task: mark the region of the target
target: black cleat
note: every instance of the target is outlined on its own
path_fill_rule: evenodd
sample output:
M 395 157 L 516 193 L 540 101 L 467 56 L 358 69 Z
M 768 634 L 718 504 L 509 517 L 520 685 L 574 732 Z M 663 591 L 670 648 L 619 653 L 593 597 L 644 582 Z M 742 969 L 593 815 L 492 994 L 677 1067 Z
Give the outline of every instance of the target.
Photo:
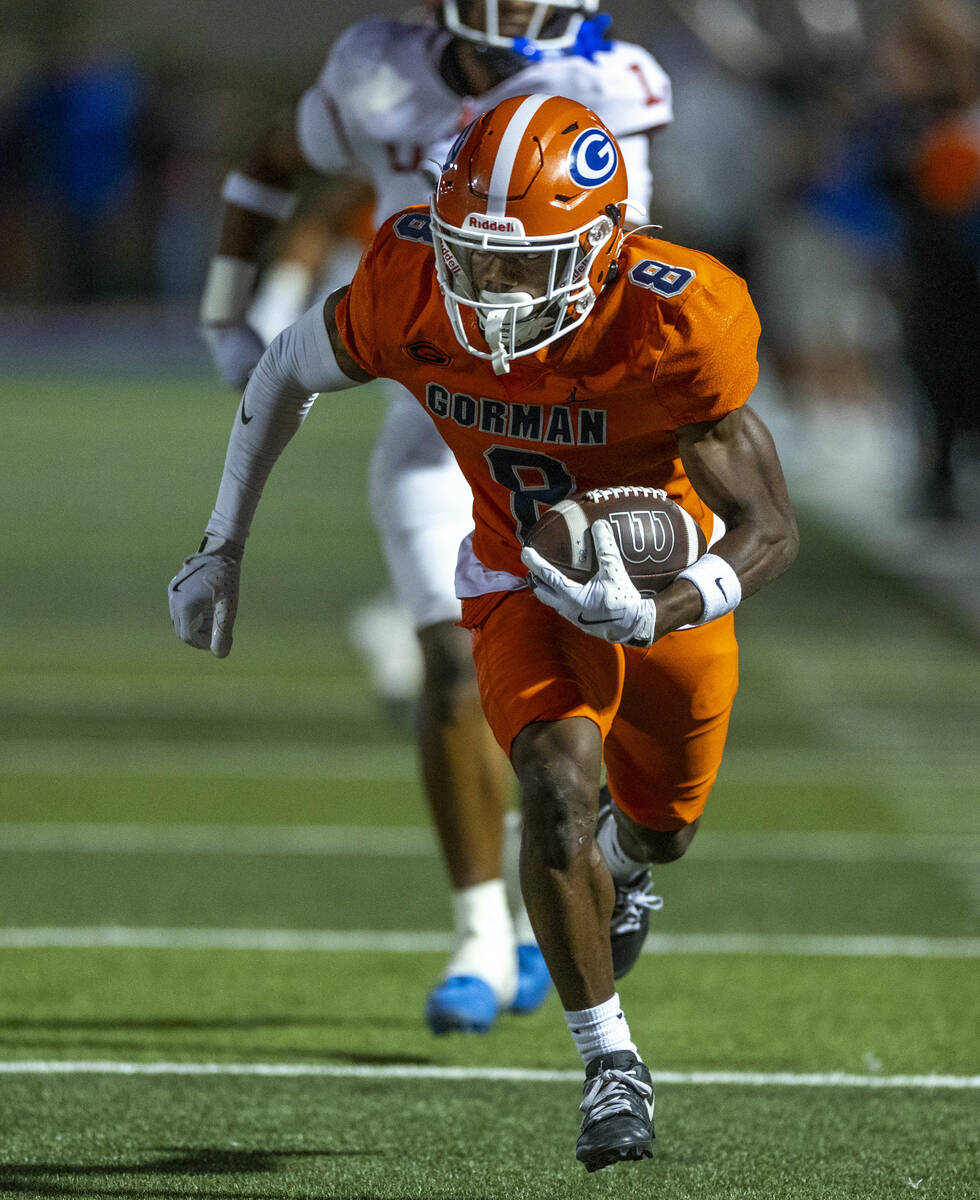
M 663 898 L 652 893 L 652 882 L 650 870 L 646 868 L 626 882 L 615 881 L 615 901 L 610 923 L 610 937 L 614 974 L 617 980 L 631 970 L 640 954 L 648 932 L 651 911 L 659 911 L 663 906 Z M 611 797 L 604 785 L 600 792 L 600 801 L 597 820 L 597 830 L 606 820 L 614 820 Z
M 636 1161 L 652 1156 L 654 1091 L 649 1070 L 632 1051 L 618 1051 L 593 1059 L 587 1066 L 581 1109 L 583 1116 L 581 1131 L 576 1148 L 576 1157 L 590 1173 L 622 1161 Z

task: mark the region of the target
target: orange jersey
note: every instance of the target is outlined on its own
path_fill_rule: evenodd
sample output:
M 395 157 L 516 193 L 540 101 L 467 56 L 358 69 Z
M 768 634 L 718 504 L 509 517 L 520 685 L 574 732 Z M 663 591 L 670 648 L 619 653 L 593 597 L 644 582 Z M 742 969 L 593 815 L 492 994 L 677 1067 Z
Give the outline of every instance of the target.
M 373 376 L 389 377 L 404 385 L 423 405 L 454 454 L 475 496 L 473 551 L 485 568 L 523 578 L 521 542 L 544 509 L 576 491 L 621 485 L 662 487 L 711 534 L 712 516 L 687 479 L 678 456 L 676 429 L 687 424 L 718 419 L 744 404 L 756 384 L 759 322 L 743 280 L 707 254 L 644 236 L 629 236 L 619 257 L 617 278 L 603 290 L 585 324 L 536 354 L 513 360 L 509 374 L 495 375 L 490 362 L 470 356 L 455 339 L 436 280 L 427 209 L 411 208 L 385 222 L 367 251 L 335 316 L 341 336 L 352 358 Z

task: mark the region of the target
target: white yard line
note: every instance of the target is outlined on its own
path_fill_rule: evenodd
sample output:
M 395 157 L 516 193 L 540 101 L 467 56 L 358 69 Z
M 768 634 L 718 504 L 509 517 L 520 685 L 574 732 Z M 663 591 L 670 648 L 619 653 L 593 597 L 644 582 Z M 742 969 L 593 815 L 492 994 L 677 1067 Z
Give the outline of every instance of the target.
M 253 825 L 39 822 L 0 822 L 0 853 L 210 854 L 231 856 L 256 854 L 317 856 L 352 855 L 367 857 L 432 857 L 437 851 L 432 830 L 423 827 L 296 825 Z M 708 832 L 701 834 L 692 847 L 691 857 L 709 861 L 881 862 L 948 865 L 974 864 L 980 861 L 980 838 L 924 835 L 835 832 Z
M 418 775 L 416 751 L 409 743 L 340 745 L 334 743 L 241 741 L 222 745 L 142 739 L 131 741 L 108 737 L 102 738 L 41 737 L 0 739 L 0 775 L 104 774 L 233 777 L 245 774 L 255 778 L 414 780 Z M 870 753 L 854 738 L 846 745 L 835 745 L 832 754 L 826 751 L 773 749 L 766 752 L 764 769 L 760 768 L 759 753 L 734 746 L 726 752 L 722 780 L 736 785 L 757 785 L 762 769 L 767 786 L 811 785 L 816 775 L 825 784 L 856 784 L 900 781 L 905 790 L 934 792 L 943 785 L 974 788 L 977 776 L 975 751 L 968 748 L 927 752 L 908 738 L 889 745 L 887 756 Z M 841 697 L 834 695 L 820 699 L 837 715 Z
M 203 949 L 216 950 L 399 953 L 445 952 L 452 948 L 452 934 L 440 931 L 370 931 L 127 927 L 116 926 L 70 927 L 0 927 L 0 949 Z M 885 935 L 855 935 L 737 934 L 688 933 L 684 934 L 650 934 L 644 946 L 644 954 L 707 955 L 751 955 L 805 957 L 819 956 L 873 958 L 881 957 L 967 959 L 980 958 L 980 938 Z
M 526 1082 L 532 1083 L 581 1082 L 581 1071 L 508 1068 L 479 1068 L 397 1065 L 358 1066 L 323 1064 L 90 1061 L 34 1060 L 0 1062 L 0 1075 L 98 1074 L 132 1076 L 239 1076 L 284 1078 L 317 1077 L 361 1079 L 430 1079 L 448 1081 Z M 652 1071 L 653 1081 L 660 1084 L 783 1087 L 963 1089 L 980 1089 L 980 1076 L 928 1075 L 858 1075 L 841 1072 L 812 1073 L 720 1072 L 689 1072 Z
M 946 809 L 946 828 L 962 828 L 968 837 L 975 826 L 977 787 L 977 764 L 975 739 L 943 737 L 942 748 L 948 747 L 955 766 L 950 777 L 944 773 L 940 754 L 925 751 L 925 741 L 914 707 L 894 707 L 878 702 L 864 703 L 846 687 L 842 687 L 839 673 L 831 663 L 801 673 L 793 680 L 794 704 L 805 705 L 813 723 L 822 726 L 828 757 L 848 763 L 863 754 L 874 772 L 875 784 L 887 797 L 887 806 L 903 826 L 924 827 L 923 791 L 919 770 L 931 760 L 936 767 L 936 796 L 940 795 L 943 785 L 962 784 L 952 791 Z M 980 874 L 951 871 L 946 873 L 950 895 L 958 895 L 980 916 Z M 963 776 L 964 769 L 969 770 L 969 758 L 964 758 L 964 750 L 973 759 L 972 782 Z
M 350 855 L 387 858 L 394 856 L 428 857 L 436 854 L 435 836 L 427 827 L 166 824 L 45 822 L 39 823 L 0 823 L 0 852 L 152 854 L 283 855 L 323 856 Z
M 403 782 L 418 778 L 415 749 L 407 745 L 363 745 L 338 748 L 332 744 L 241 742 L 222 746 L 141 740 L 36 738 L 0 740 L 0 776 L 65 775 L 76 776 L 109 775 L 180 778 L 192 777 L 274 779 Z

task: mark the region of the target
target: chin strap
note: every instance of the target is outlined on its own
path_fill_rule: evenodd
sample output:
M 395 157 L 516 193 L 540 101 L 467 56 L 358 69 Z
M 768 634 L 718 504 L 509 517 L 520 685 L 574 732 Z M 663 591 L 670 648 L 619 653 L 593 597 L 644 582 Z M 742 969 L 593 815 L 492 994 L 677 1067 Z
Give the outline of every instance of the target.
M 509 314 L 506 309 L 495 309 L 488 314 L 483 325 L 483 331 L 492 355 L 491 363 L 495 374 L 499 375 L 510 372 L 509 354 L 503 344 L 502 335 L 502 327 Z
M 513 328 L 512 322 L 518 322 L 530 316 L 533 311 L 533 297 L 527 292 L 499 293 L 483 290 L 479 293 L 481 303 L 489 305 L 500 304 L 508 307 L 495 307 L 484 313 L 478 309 L 478 320 L 492 354 L 492 365 L 496 375 L 510 372 L 510 359 L 516 347 L 504 345 L 504 327 Z M 518 305 L 515 318 L 513 305 Z

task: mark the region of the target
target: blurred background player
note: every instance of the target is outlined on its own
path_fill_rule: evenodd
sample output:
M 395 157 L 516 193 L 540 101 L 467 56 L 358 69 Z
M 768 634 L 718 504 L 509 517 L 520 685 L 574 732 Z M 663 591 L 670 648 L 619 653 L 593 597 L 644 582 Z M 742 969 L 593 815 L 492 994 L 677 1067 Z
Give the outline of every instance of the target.
M 352 26 L 337 39 L 316 82 L 287 113 L 260 135 L 222 189 L 225 208 L 218 255 L 211 262 L 200 309 L 205 336 L 224 380 L 241 389 L 265 346 L 247 320 L 263 250 L 275 228 L 292 214 L 297 182 L 305 170 L 369 179 L 374 189 L 376 224 L 407 205 L 427 201 L 432 182 L 456 137 L 482 112 L 511 96 L 536 92 L 569 95 L 596 111 L 620 141 L 636 218 L 645 214 L 650 185 L 649 137 L 671 119 L 670 81 L 653 58 L 641 47 L 607 39 L 609 18 L 597 13 L 598 0 L 556 0 L 551 5 L 519 0 L 446 0 L 407 20 L 369 19 Z M 389 383 L 390 404 L 371 467 L 371 500 L 394 588 L 417 633 L 424 667 L 417 726 L 423 779 L 452 886 L 456 944 L 443 978 L 427 999 L 426 1018 L 433 1031 L 487 1031 L 499 1011 L 531 1012 L 541 1004 L 549 986 L 548 976 L 516 888 L 508 901 L 502 870 L 504 816 L 509 801 L 510 773 L 482 715 L 467 631 L 457 627 L 461 609 L 453 590 L 458 547 L 472 527 L 472 496 L 451 454 L 420 407 L 404 389 Z M 302 305 L 303 276 L 296 274 L 290 304 Z M 408 347 L 422 361 L 432 348 Z

